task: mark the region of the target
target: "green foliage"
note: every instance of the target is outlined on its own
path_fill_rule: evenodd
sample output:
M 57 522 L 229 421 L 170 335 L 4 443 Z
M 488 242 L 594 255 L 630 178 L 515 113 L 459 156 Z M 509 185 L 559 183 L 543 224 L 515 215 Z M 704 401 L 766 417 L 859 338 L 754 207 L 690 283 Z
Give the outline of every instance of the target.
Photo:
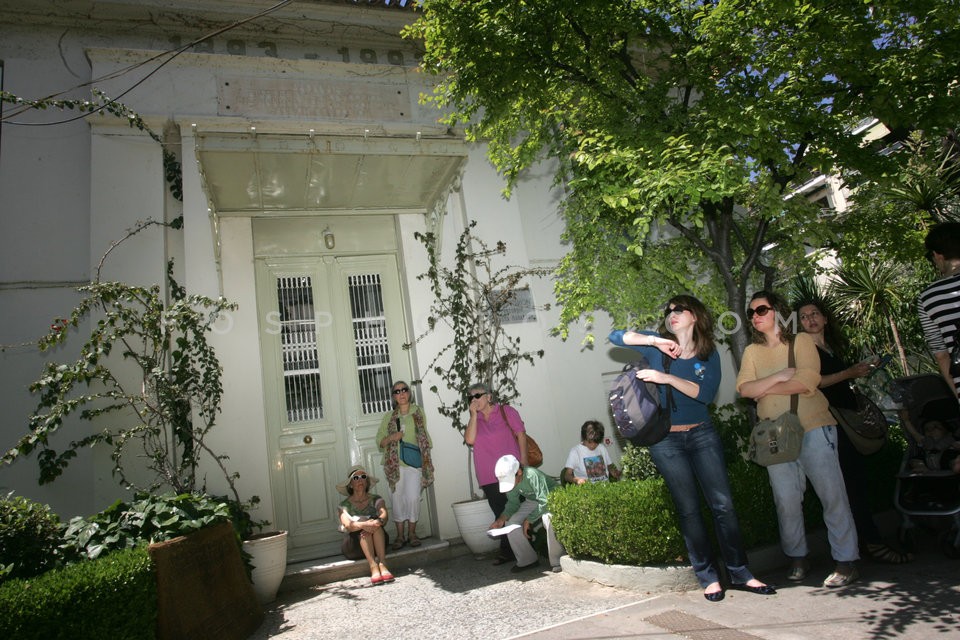
M 172 278 L 172 262 L 168 267 L 169 292 L 163 292 L 159 286 L 141 287 L 119 282 L 96 282 L 79 289 L 85 296 L 68 318 L 57 319 L 39 346 L 44 352 L 65 343 L 73 328 L 88 320 L 94 321 L 93 329 L 74 363 L 48 362 L 41 377 L 30 388 L 39 398 L 38 406 L 30 420 L 30 432 L 0 459 L 3 464 L 11 464 L 19 458 L 37 452 L 41 483 L 50 482 L 60 476 L 80 449 L 95 446 L 112 446 L 113 473 L 123 486 L 152 491 L 167 485 L 180 494 L 204 489 L 196 471 L 204 454 L 219 466 L 239 503 L 233 484 L 237 474 L 230 475 L 225 466 L 226 456 L 215 454 L 204 440 L 216 421 L 222 395 L 221 366 L 206 336 L 219 315 L 236 305 L 198 295 L 188 295 Z M 54 448 L 54 437 L 73 415 L 96 424 L 102 419 L 114 425 L 70 442 L 61 453 Z M 124 459 L 132 445 L 134 455 L 156 474 L 146 487 L 138 487 L 125 468 Z M 128 377 L 123 374 L 132 366 L 137 375 Z M 201 419 L 194 424 L 194 413 Z
M 22 496 L 15 496 L 11 493 L 0 500 L 0 583 L 8 579 L 33 577 L 53 568 L 57 563 L 60 538 L 59 518 L 51 512 L 48 506 L 34 502 Z
M 622 472 L 622 480 L 643 480 L 660 477 L 660 475 L 654 464 L 650 455 L 648 447 L 637 447 L 628 442 L 625 445 L 619 464 Z
M 808 302 L 818 303 L 827 313 L 827 340 L 843 360 L 855 362 L 871 355 L 891 355 L 897 357 L 886 367 L 896 378 L 923 370 L 934 370 L 934 365 L 927 354 L 915 303 L 921 291 L 932 278 L 928 278 L 926 269 L 918 269 L 912 264 L 899 264 L 891 260 L 851 257 L 839 266 L 835 265 L 823 270 L 823 287 L 809 274 L 801 274 L 792 281 L 789 296 L 795 309 Z
M 870 353 L 897 355 L 901 373 L 905 375 L 912 373 L 909 361 L 917 361 L 919 355 L 914 356 L 908 360 L 908 354 L 919 354 L 925 350 L 915 303 L 925 283 L 918 278 L 916 269 L 887 260 L 867 261 L 862 260 L 849 260 L 835 271 L 827 293 L 835 302 L 840 322 L 852 329 L 853 344 Z M 901 327 L 905 328 L 909 339 L 905 345 Z
M 549 508 L 553 515 L 557 535 L 570 555 L 578 558 L 598 560 L 605 563 L 635 565 L 679 563 L 685 554 L 684 540 L 677 529 L 673 503 L 661 479 L 652 479 L 643 481 L 624 481 L 612 483 L 589 483 L 581 485 L 570 485 L 552 492 L 549 497 Z
M 141 546 L 95 560 L 53 570 L 35 578 L 12 580 L 0 585 L 0 637 L 21 640 L 73 640 L 77 638 L 114 638 L 128 640 L 149 640 L 155 637 L 157 614 L 156 581 L 146 547 Z
M 469 138 L 488 142 L 490 158 L 512 186 L 526 168 L 545 157 L 557 159 L 557 182 L 565 186 L 566 240 L 573 246 L 560 268 L 556 294 L 562 306 L 560 335 L 578 319 L 603 309 L 622 327 L 633 311 L 651 309 L 662 303 L 663 289 L 695 291 L 702 298 L 723 303 L 712 310 L 741 312 L 752 287 L 776 288 L 803 261 L 804 242 L 820 247 L 831 228 L 820 223 L 820 210 L 792 193 L 818 174 L 834 174 L 840 166 L 864 180 L 890 175 L 905 158 L 866 146 L 856 124 L 875 116 L 899 139 L 907 129 L 922 129 L 935 138 L 954 126 L 959 96 L 954 89 L 960 8 L 956 3 L 901 0 L 867 6 L 862 3 L 676 2 L 661 0 L 610 3 L 603 0 L 536 0 L 527 2 L 426 0 L 421 18 L 404 33 L 423 42 L 422 70 L 440 77 L 431 101 L 448 111 L 448 124 L 466 123 Z M 749 340 L 743 323 L 731 337 L 736 362 Z
M 923 371 L 936 371 L 936 366 L 927 350 L 917 315 L 916 302 L 919 292 L 939 276 L 924 258 L 923 240 L 929 227 L 938 222 L 958 219 L 960 208 L 960 153 L 951 138 L 945 141 L 915 133 L 905 142 L 900 154 L 904 162 L 900 170 L 857 188 L 852 205 L 846 212 L 835 214 L 831 221 L 837 232 L 827 246 L 834 251 L 842 267 L 823 270 L 828 282 L 824 295 L 834 307 L 856 357 L 868 353 L 890 353 L 898 356 L 892 368 L 895 374 L 907 375 Z
M 63 554 L 68 563 L 96 558 L 118 550 L 131 549 L 144 544 L 168 540 L 191 533 L 225 520 L 234 520 L 235 509 L 232 502 L 196 493 L 175 494 L 168 493 L 163 495 L 139 494 L 129 503 L 118 501 L 103 511 L 89 518 L 75 517 L 66 526 L 63 533 Z
M 464 395 L 471 383 L 481 382 L 494 392 L 499 403 L 510 403 L 520 395 L 516 385 L 517 373 L 522 362 L 532 365 L 543 356 L 543 350 L 523 350 L 519 337 L 509 335 L 502 323 L 503 315 L 528 277 L 539 277 L 547 274 L 548 270 L 494 265 L 495 259 L 506 254 L 506 244 L 501 241 L 492 249 L 472 231 L 477 223 L 472 221 L 461 234 L 456 245 L 452 266 L 442 266 L 434 234 L 415 234 L 428 253 L 429 271 L 416 277 L 428 282 L 434 297 L 429 310 L 428 327 L 416 340 L 421 340 L 443 323 L 451 330 L 451 339 L 425 368 L 443 384 L 431 384 L 429 388 L 439 399 L 439 413 L 451 420 L 453 426 L 462 433 L 466 427 L 462 417 L 469 404 Z M 447 390 L 457 393 L 452 401 Z

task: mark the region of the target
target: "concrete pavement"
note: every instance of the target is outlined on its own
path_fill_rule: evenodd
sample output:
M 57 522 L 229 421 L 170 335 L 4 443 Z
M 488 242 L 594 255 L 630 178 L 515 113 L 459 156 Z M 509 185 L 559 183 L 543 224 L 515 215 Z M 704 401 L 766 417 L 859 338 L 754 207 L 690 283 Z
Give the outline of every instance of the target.
M 628 588 L 603 585 L 574 575 L 576 567 L 557 574 L 544 570 L 512 574 L 507 566 L 493 567 L 488 558 L 477 560 L 460 546 L 434 541 L 429 552 L 416 554 L 406 550 L 392 557 L 391 568 L 398 578 L 391 585 L 369 586 L 369 577 L 341 577 L 330 583 L 309 585 L 305 576 L 288 580 L 277 601 L 268 606 L 266 621 L 251 639 L 317 640 L 331 638 L 584 639 L 617 638 L 674 639 L 678 638 L 736 640 L 754 638 L 773 640 L 883 639 L 887 638 L 960 639 L 960 561 L 942 555 L 932 534 L 919 533 L 917 561 L 902 566 L 860 562 L 861 579 L 846 589 L 832 590 L 819 586 L 832 567 L 821 541 L 812 545 L 816 550 L 808 579 L 798 584 L 785 581 L 786 571 L 778 554 L 751 554 L 751 568 L 760 578 L 779 587 L 778 595 L 766 597 L 730 590 L 722 603 L 707 603 L 698 588 L 682 592 L 667 590 L 662 584 L 634 579 Z

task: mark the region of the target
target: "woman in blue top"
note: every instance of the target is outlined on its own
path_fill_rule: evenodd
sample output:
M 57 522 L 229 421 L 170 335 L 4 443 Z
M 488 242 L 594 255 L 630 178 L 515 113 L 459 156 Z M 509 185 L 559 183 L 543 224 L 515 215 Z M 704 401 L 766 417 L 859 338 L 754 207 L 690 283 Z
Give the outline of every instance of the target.
M 650 368 L 636 372 L 639 379 L 657 384 L 660 392 L 661 406 L 666 406 L 666 386 L 672 387 L 671 429 L 665 439 L 650 447 L 651 457 L 672 495 L 691 564 L 709 602 L 718 602 L 724 598 L 725 592 L 722 586 L 705 524 L 701 515 L 700 490 L 714 517 L 715 529 L 732 587 L 763 595 L 772 595 L 776 590 L 754 578 L 749 570 L 727 476 L 721 440 L 710 419 L 707 406 L 715 397 L 721 378 L 721 366 L 713 338 L 713 317 L 698 299 L 688 295 L 679 295 L 671 298 L 665 308 L 661 332 L 613 331 L 609 337 L 612 344 L 634 348 L 646 355 Z M 669 373 L 664 372 L 665 358 L 671 358 Z

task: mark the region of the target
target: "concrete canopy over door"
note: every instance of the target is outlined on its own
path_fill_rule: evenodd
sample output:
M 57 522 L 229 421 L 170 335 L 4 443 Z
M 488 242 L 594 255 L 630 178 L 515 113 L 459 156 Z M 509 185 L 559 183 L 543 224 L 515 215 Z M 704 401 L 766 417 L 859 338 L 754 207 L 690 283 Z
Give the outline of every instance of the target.
M 466 160 L 466 150 L 463 141 L 401 137 L 311 136 L 198 134 L 198 153 L 209 195 L 217 215 L 265 215 L 343 213 L 428 213 L 442 206 Z
M 450 190 L 457 184 L 466 159 L 463 145 L 449 141 L 323 136 L 214 135 L 198 136 L 197 154 L 210 204 L 219 264 L 220 243 L 216 232 L 221 217 L 252 217 L 256 283 L 268 458 L 275 526 L 290 531 L 290 562 L 339 554 L 341 535 L 337 531 L 337 506 L 342 497 L 334 490 L 352 464 L 362 464 L 379 477 L 383 475 L 375 436 L 384 413 L 390 409 L 391 380 L 416 378 L 412 354 L 401 347 L 412 338 L 396 215 L 424 214 L 428 230 L 437 228 Z M 418 533 L 430 534 L 435 520 L 428 507 L 422 511 Z M 374 490 L 389 501 L 389 489 L 383 481 Z M 327 229 L 334 234 L 332 249 L 323 240 Z

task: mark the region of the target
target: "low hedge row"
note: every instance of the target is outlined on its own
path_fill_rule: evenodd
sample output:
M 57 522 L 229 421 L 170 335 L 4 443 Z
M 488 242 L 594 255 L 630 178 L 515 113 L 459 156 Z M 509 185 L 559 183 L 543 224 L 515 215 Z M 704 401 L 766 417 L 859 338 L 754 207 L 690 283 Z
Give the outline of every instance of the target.
M 141 546 L 47 572 L 35 578 L 10 580 L 0 585 L 0 638 L 15 638 L 19 640 L 73 640 L 77 638 L 112 638 L 127 640 L 152 640 L 155 636 L 157 613 L 156 581 L 147 549 Z

